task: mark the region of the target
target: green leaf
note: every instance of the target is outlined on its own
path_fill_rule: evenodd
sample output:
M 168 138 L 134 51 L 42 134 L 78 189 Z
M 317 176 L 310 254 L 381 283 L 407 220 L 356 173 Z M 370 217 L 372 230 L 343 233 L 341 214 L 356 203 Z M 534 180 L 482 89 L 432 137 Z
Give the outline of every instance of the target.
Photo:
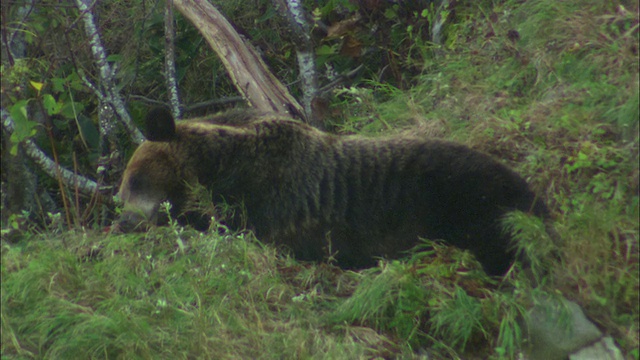
M 46 110 L 48 115 L 54 115 L 59 113 L 62 107 L 62 104 L 59 104 L 51 94 L 44 94 L 43 97 L 43 104 Z
M 63 104 L 61 109 L 60 112 L 61 115 L 68 119 L 75 119 L 77 115 L 78 114 L 83 111 L 84 107 L 83 103 L 70 101 L 68 102 Z
M 81 78 L 78 73 L 75 71 L 73 72 L 67 76 L 66 81 L 70 89 L 74 90 L 81 91 L 85 90 L 85 86 Z
M 390 20 L 394 20 L 398 18 L 398 12 L 397 14 L 398 6 L 396 5 L 392 7 L 386 9 L 384 13 L 385 18 L 389 19 Z
M 336 50 L 332 47 L 327 45 L 325 45 L 318 47 L 316 50 L 316 54 L 319 56 L 326 55 L 330 55 L 335 54 Z
M 30 81 L 31 86 L 39 92 L 41 91 L 44 86 L 44 83 L 34 81 Z
M 91 120 L 91 119 L 81 114 L 80 113 L 78 117 L 78 121 L 79 129 L 83 138 L 91 149 L 99 149 L 99 133 L 97 128 L 95 124 Z
M 10 137 L 11 141 L 15 144 L 19 143 L 26 139 L 35 135 L 36 131 L 35 127 L 39 124 L 38 123 L 30 120 L 27 118 L 27 114 L 26 107 L 28 103 L 28 100 L 21 100 L 12 106 L 10 110 L 10 114 L 14 121 L 14 131 Z M 11 153 L 14 154 L 13 148 Z
M 28 100 L 22 100 L 17 102 L 11 107 L 10 114 L 13 119 L 15 123 L 26 121 L 27 121 L 26 105 L 28 104 Z
M 122 60 L 123 58 L 123 56 L 119 54 L 111 54 L 113 55 L 109 55 L 106 60 L 109 62 L 118 62 Z
M 63 92 L 65 89 L 64 85 L 65 85 L 66 80 L 61 78 L 52 78 L 50 81 L 52 85 L 52 88 L 53 92 Z

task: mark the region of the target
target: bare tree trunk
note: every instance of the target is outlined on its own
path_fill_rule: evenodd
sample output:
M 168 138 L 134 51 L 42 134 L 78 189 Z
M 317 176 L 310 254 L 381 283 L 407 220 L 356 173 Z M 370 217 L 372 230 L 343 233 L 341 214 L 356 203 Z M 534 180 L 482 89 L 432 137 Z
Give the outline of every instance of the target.
M 169 95 L 169 102 L 174 119 L 181 119 L 181 111 L 178 90 L 177 80 L 175 76 L 175 49 L 174 42 L 175 36 L 174 27 L 173 4 L 173 0 L 167 0 L 165 7 L 165 79 Z
M 107 218 L 108 209 L 103 202 L 104 199 L 108 203 L 114 192 L 112 187 L 101 187 L 100 185 L 114 182 L 111 176 L 114 165 L 118 166 L 119 160 L 116 150 L 118 146 L 115 132 L 116 128 L 115 115 L 116 113 L 135 143 L 140 143 L 145 139 L 138 128 L 133 124 L 122 98 L 118 92 L 114 78 L 114 70 L 107 61 L 107 57 L 94 18 L 92 11 L 96 3 L 89 0 L 76 0 L 76 5 L 80 12 L 80 17 L 84 24 L 85 31 L 90 44 L 95 63 L 99 70 L 99 86 L 92 85 L 87 78 L 83 79 L 86 85 L 91 88 L 99 99 L 99 109 L 98 113 L 99 123 L 99 144 L 101 152 L 96 169 L 97 181 L 95 188 L 89 190 L 85 185 L 83 193 L 90 190 L 94 193 L 99 190 L 103 196 L 99 197 L 97 204 L 100 208 L 102 226 Z
M 314 101 L 319 94 L 317 72 L 316 72 L 314 48 L 311 40 L 310 29 L 305 12 L 299 0 L 274 0 L 273 2 L 280 15 L 287 21 L 293 43 L 296 47 L 297 60 L 299 69 L 299 75 L 301 79 L 301 87 L 303 94 L 302 104 L 309 123 L 315 127 L 322 128 L 324 125 L 320 116 L 315 112 Z
M 90 0 L 76 0 L 76 5 L 80 11 L 80 16 L 83 20 L 96 65 L 99 69 L 100 81 L 100 86 L 96 87 L 85 78 L 85 84 L 93 90 L 101 101 L 103 106 L 112 106 L 129 133 L 132 137 L 135 143 L 140 144 L 144 139 L 144 137 L 138 128 L 133 123 L 125 107 L 124 102 L 118 93 L 113 78 L 114 72 L 106 59 L 106 53 L 102 44 L 93 16 L 91 6 L 96 4 Z M 102 128 L 103 122 L 101 122 L 100 135 L 109 137 L 114 127 L 112 123 L 105 123 L 106 128 Z
M 229 73 L 232 80 L 239 91 L 254 108 L 261 110 L 288 114 L 293 117 L 306 120 L 303 109 L 282 83 L 272 74 L 255 50 L 250 45 L 245 43 L 228 21 L 221 15 L 215 7 L 205 0 L 173 0 L 176 7 L 183 15 L 193 23 L 217 54 Z

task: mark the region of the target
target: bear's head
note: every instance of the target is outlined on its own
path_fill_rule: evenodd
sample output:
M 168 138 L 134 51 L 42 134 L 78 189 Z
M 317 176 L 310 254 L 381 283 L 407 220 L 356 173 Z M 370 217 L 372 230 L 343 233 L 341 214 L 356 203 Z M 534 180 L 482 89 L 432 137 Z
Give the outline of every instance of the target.
M 187 180 L 191 178 L 185 165 L 182 147 L 180 143 L 174 120 L 168 112 L 163 110 L 155 110 L 149 114 L 146 121 L 147 139 L 136 149 L 125 170 L 117 196 L 123 204 L 123 211 L 116 223 L 117 230 L 128 231 L 145 228 L 143 224 L 159 222 L 158 215 L 160 204 L 165 201 L 169 201 L 173 206 L 173 210 L 177 211 L 183 203 L 186 196 Z

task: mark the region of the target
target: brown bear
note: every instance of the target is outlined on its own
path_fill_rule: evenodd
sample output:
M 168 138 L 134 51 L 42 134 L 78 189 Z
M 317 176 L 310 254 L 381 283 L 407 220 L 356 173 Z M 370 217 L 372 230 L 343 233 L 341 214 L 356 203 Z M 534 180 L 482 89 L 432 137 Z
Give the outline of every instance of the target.
M 403 135 L 378 138 L 330 134 L 280 115 L 247 111 L 175 123 L 168 111 L 159 110 L 150 112 L 147 122 L 148 139 L 134 153 L 125 170 L 118 196 L 124 203 L 124 210 L 116 226 L 126 231 L 144 220 L 154 221 L 160 203 L 166 200 L 172 204 L 172 217 L 185 213 L 190 188 L 199 183 L 211 192 L 214 204 L 241 205 L 243 212 L 226 220 L 230 227 L 246 227 L 254 232 L 258 239 L 288 247 L 299 260 L 322 260 L 331 254 L 343 268 L 361 268 L 373 265 L 378 257 L 398 257 L 419 243 L 419 237 L 440 240 L 472 252 L 489 275 L 502 275 L 508 270 L 514 259 L 510 235 L 503 232 L 500 219 L 509 211 L 520 210 L 545 218 L 549 212 L 520 176 L 488 155 L 455 143 Z M 184 222 L 200 223 L 199 214 L 186 214 Z

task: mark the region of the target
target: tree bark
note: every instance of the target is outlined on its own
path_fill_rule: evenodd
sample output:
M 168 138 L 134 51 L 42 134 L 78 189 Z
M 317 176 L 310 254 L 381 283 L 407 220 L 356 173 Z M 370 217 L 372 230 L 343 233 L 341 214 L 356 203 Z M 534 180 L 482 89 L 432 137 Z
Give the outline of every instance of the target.
M 287 21 L 290 36 L 292 41 L 296 48 L 297 59 L 301 84 L 301 89 L 303 94 L 302 103 L 306 118 L 311 125 L 320 128 L 324 127 L 322 120 L 315 110 L 314 101 L 319 96 L 318 89 L 318 80 L 315 62 L 315 55 L 310 33 L 311 32 L 305 12 L 299 0 L 273 0 L 273 3 L 279 13 Z
M 113 80 L 114 71 L 107 61 L 106 51 L 105 51 L 96 26 L 92 12 L 92 6 L 96 5 L 89 0 L 76 0 L 76 5 L 80 12 L 80 16 L 85 26 L 85 31 L 88 37 L 94 59 L 100 75 L 100 87 L 93 86 L 85 77 L 85 84 L 94 91 L 99 98 L 102 104 L 112 106 L 129 133 L 136 144 L 140 144 L 144 139 L 144 137 L 139 129 L 135 125 L 131 119 L 123 101 L 117 89 Z M 100 122 L 100 136 L 110 137 L 114 128 L 114 124 L 109 122 Z
M 172 114 L 174 119 L 181 119 L 181 110 L 175 68 L 175 49 L 174 42 L 175 38 L 173 8 L 173 0 L 167 0 L 165 6 L 165 79 L 167 86 L 168 94 L 168 98 Z
M 231 25 L 219 12 L 214 6 L 205 0 L 173 0 L 175 6 L 183 15 L 193 23 L 222 61 L 236 87 L 249 103 L 253 107 L 260 110 L 282 113 L 306 121 L 303 109 L 282 83 L 269 71 L 266 65 L 254 49 L 244 41 Z

